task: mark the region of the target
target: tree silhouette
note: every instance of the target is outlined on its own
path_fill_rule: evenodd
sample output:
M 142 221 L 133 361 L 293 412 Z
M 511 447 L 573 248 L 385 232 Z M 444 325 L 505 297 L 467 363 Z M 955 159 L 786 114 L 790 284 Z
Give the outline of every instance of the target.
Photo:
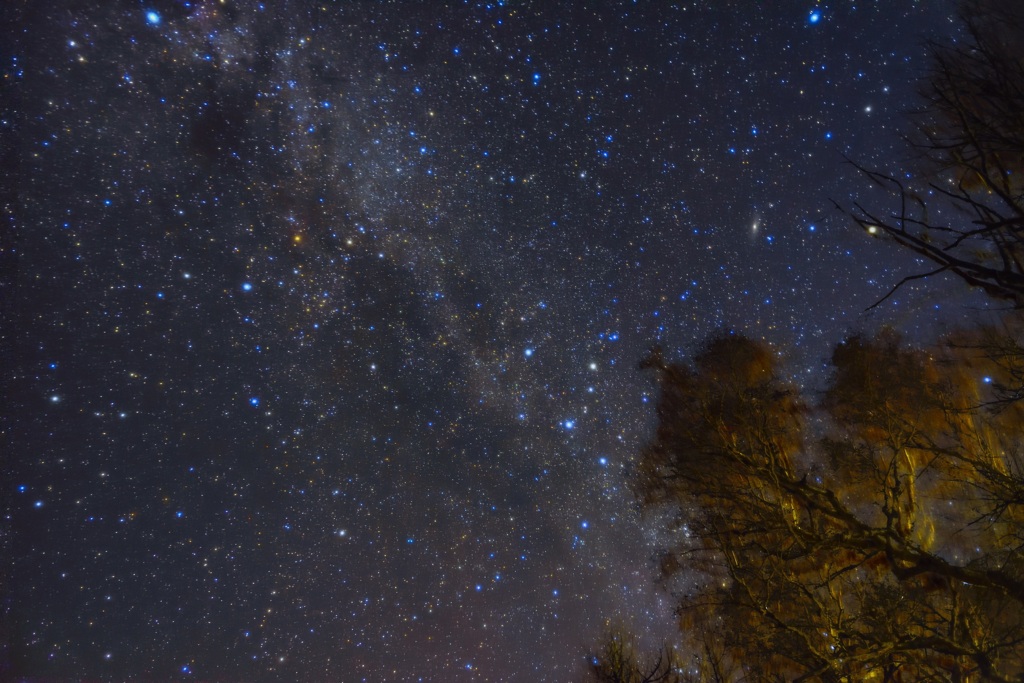
M 694 642 L 699 648 L 688 663 L 674 647 L 664 645 L 653 654 L 645 655 L 639 652 L 635 640 L 625 629 L 618 627 L 610 630 L 598 655 L 592 657 L 591 679 L 597 683 L 725 683 L 735 678 L 738 671 L 730 662 L 720 634 L 709 631 L 702 632 L 705 637 L 695 637 Z
M 932 66 L 923 94 L 925 106 L 915 118 L 917 132 L 909 139 L 922 158 L 920 173 L 896 177 L 855 164 L 872 181 L 890 192 L 895 201 L 895 210 L 871 209 L 857 202 L 849 213 L 870 235 L 887 238 L 932 262 L 934 270 L 904 277 L 885 298 L 908 281 L 948 272 L 1019 308 L 1024 306 L 1024 5 L 1014 0 L 969 0 L 961 4 L 960 14 L 967 38 L 962 43 L 929 45 Z
M 666 646 L 651 656 L 646 658 L 637 652 L 636 646 L 628 636 L 621 632 L 609 632 L 600 655 L 594 658 L 592 672 L 594 680 L 600 683 L 682 683 L 691 681 L 681 669 L 674 651 Z

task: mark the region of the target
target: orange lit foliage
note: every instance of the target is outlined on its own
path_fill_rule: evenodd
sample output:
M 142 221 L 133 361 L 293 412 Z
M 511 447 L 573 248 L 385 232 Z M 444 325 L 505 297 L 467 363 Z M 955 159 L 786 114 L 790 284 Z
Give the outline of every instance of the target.
M 1012 380 L 984 343 L 959 343 L 929 352 L 905 348 L 894 334 L 884 333 L 875 338 L 853 337 L 834 349 L 832 380 L 813 408 L 778 373 L 775 354 L 768 347 L 738 336 L 716 337 L 689 365 L 666 363 L 656 352 L 644 363 L 658 372 L 661 387 L 658 433 L 643 455 L 634 485 L 647 507 L 669 507 L 677 512 L 676 545 L 665 552 L 661 567 L 677 586 L 682 633 L 691 637 L 698 664 L 714 652 L 720 676 L 697 665 L 702 680 L 945 681 L 1017 680 L 1024 672 L 1024 457 L 1024 415 L 1016 402 L 995 411 L 981 404 L 994 396 L 990 388 Z

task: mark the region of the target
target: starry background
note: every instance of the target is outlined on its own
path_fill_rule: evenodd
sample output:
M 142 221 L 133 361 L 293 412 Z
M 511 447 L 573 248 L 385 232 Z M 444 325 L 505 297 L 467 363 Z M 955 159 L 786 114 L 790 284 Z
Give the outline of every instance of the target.
M 734 329 L 779 345 L 797 379 L 819 377 L 830 346 L 849 329 L 891 324 L 917 335 L 964 314 L 939 284 L 901 292 L 867 316 L 863 311 L 919 263 L 857 232 L 829 200 L 883 202 L 843 157 L 888 170 L 907 161 L 900 135 L 925 67 L 924 37 L 950 38 L 956 27 L 946 2 L 344 2 L 57 2 L 19 2 L 5 11 L 3 301 L 5 376 L 3 677 L 33 680 L 275 680 L 572 681 L 610 620 L 654 643 L 673 635 L 672 601 L 654 581 L 655 524 L 639 519 L 625 477 L 652 424 L 653 385 L 636 364 L 653 343 L 678 357 L 718 329 Z

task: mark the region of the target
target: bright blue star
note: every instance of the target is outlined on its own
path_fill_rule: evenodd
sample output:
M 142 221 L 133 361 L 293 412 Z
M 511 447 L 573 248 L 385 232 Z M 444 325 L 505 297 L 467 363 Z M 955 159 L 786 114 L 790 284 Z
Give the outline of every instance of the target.
M 244 282 L 241 287 L 243 291 L 250 292 L 253 288 L 253 284 L 249 282 Z
M 259 397 L 254 397 L 249 398 L 249 402 L 253 407 L 257 407 L 260 405 L 260 401 Z
M 533 348 L 526 348 L 524 351 L 524 356 L 528 358 L 532 357 L 534 350 Z
M 575 426 L 575 421 L 573 420 L 565 420 L 563 423 L 564 428 L 568 430 L 572 430 Z
M 161 17 L 159 13 L 153 10 L 148 10 L 145 15 L 147 23 L 155 26 L 161 24 Z
M 821 18 L 820 11 L 814 10 L 809 13 L 808 19 L 809 23 L 814 24 L 818 23 Z

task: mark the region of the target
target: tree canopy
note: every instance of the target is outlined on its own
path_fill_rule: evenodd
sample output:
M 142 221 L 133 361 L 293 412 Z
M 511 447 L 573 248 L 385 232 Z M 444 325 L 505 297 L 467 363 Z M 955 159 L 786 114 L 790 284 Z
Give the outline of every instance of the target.
M 644 364 L 659 373 L 658 432 L 643 454 L 634 486 L 645 506 L 669 506 L 676 511 L 676 545 L 666 549 L 660 565 L 665 576 L 684 576 L 686 583 L 676 586 L 681 630 L 697 636 L 698 669 L 712 680 L 952 680 L 1019 680 L 1024 668 L 1024 406 L 1016 403 L 994 410 L 985 404 L 1002 375 L 999 366 L 978 347 L 949 345 L 930 353 L 908 348 L 890 331 L 873 338 L 851 337 L 835 348 L 830 382 L 821 399 L 811 406 L 779 373 L 777 357 L 769 347 L 739 336 L 716 336 L 689 364 L 667 363 L 655 353 Z

